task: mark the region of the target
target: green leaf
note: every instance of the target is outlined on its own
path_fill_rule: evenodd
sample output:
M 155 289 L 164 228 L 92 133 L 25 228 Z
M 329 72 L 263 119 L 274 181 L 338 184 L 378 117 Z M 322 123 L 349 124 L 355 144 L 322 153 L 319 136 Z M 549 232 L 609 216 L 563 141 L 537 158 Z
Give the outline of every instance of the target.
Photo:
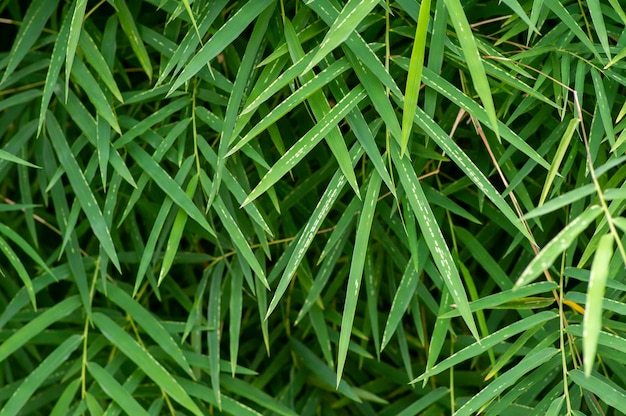
M 279 180 L 315 147 L 331 129 L 335 128 L 345 115 L 349 112 L 365 97 L 365 93 L 361 87 L 357 87 L 349 93 L 327 114 L 293 146 L 289 149 L 271 169 L 266 174 L 248 196 L 241 206 L 244 206 L 256 199 L 265 192 Z
M 609 265 L 613 256 L 613 242 L 614 238 L 612 234 L 605 234 L 600 240 L 598 244 L 591 268 L 590 278 L 588 286 L 583 321 L 583 360 L 585 376 L 589 377 L 593 369 L 599 336 L 602 326 L 603 301 L 606 287 L 606 283 L 609 273 Z
M 78 347 L 82 342 L 83 339 L 81 335 L 73 335 L 62 343 L 39 364 L 39 366 L 27 376 L 11 397 L 0 411 L 0 415 L 16 415 L 23 407 L 36 391 L 52 374 L 58 367 L 65 363 L 68 358 Z
M 209 305 L 207 309 L 207 323 L 213 330 L 207 332 L 207 340 L 209 351 L 209 358 L 211 383 L 217 404 L 218 408 L 222 411 L 222 398 L 220 388 L 220 368 L 219 364 L 220 356 L 220 332 L 219 328 L 220 324 L 221 296 L 221 288 L 222 276 L 224 268 L 224 263 L 222 262 L 216 267 L 215 267 L 212 274 L 209 295 Z
M 52 324 L 66 317 L 80 306 L 80 300 L 78 296 L 71 296 L 60 302 L 54 306 L 42 312 L 36 317 L 18 330 L 10 337 L 0 344 L 0 362 L 4 361 L 7 357 L 23 346 L 31 339 L 39 334 Z
M 194 220 L 200 224 L 206 231 L 215 237 L 215 232 L 209 224 L 205 217 L 185 192 L 181 188 L 143 149 L 131 141 L 125 146 L 129 153 L 142 168 L 167 195 Z
M 125 0 L 113 0 L 113 4 L 116 10 L 120 24 L 129 41 L 132 48 L 144 71 L 150 80 L 152 79 L 153 70 L 152 69 L 152 65 L 146 49 L 138 31 L 135 21 Z
M 20 158 L 4 150 L 0 149 L 0 159 L 30 167 L 39 169 L 42 167 L 40 167 Z
M 504 390 L 518 381 L 521 377 L 547 362 L 560 351 L 555 348 L 545 348 L 539 351 L 536 351 L 528 355 L 517 365 L 494 380 L 486 387 L 474 396 L 455 412 L 455 415 L 463 416 L 476 414 L 482 406 L 492 400 Z
M 179 249 L 180 243 L 188 216 L 184 210 L 179 209 L 174 220 L 167 243 L 157 284 L 160 285 L 163 279 L 168 273 L 174 261 L 174 258 Z M 191 177 L 191 178 L 187 186 L 186 194 L 191 199 L 193 199 L 197 186 L 199 178 L 198 174 Z
M 82 32 L 83 22 L 87 4 L 87 0 L 77 0 L 74 5 L 73 9 L 71 13 L 72 16 L 70 21 L 69 34 L 67 41 L 65 54 L 66 68 L 66 91 L 68 88 L 70 75 L 72 68 L 76 50 Z
M 490 120 L 491 128 L 499 139 L 500 137 L 497 116 L 489 84 L 473 34 L 460 0 L 444 0 L 449 14 L 450 20 L 454 27 L 469 71 L 475 88 L 482 101 L 484 107 Z
M 222 26 L 218 30 L 193 58 L 185 66 L 185 68 L 174 82 L 167 95 L 171 94 L 200 71 L 228 45 L 243 32 L 250 23 L 261 13 L 275 1 L 271 0 L 255 0 L 257 1 L 247 2 Z
M 567 151 L 572 137 L 580 121 L 578 118 L 572 118 L 570 121 L 557 149 L 544 184 L 538 205 L 540 208 L 547 197 L 553 182 L 556 176 Z
M 121 130 L 115 114 L 112 107 L 103 91 L 98 86 L 97 82 L 80 59 L 77 59 L 74 66 L 71 74 L 75 82 L 83 89 L 94 106 L 99 115 L 103 117 L 111 126 L 115 131 L 121 134 Z
M 290 340 L 290 344 L 295 353 L 301 360 L 302 364 L 322 380 L 328 387 L 336 390 L 345 396 L 357 402 L 362 402 L 345 380 L 340 380 L 336 386 L 335 381 L 335 375 L 332 370 L 309 349 L 304 344 L 292 338 Z
M 580 370 L 576 369 L 568 372 L 572 381 L 584 389 L 590 391 L 605 403 L 623 413 L 626 412 L 626 391 L 615 383 L 601 375 L 597 373 L 593 373 L 589 378 Z
M 348 180 L 337 172 L 333 177 L 311 216 L 300 235 L 293 245 L 294 254 L 286 258 L 287 264 L 276 289 L 267 311 L 266 319 L 276 307 L 287 289 L 308 248 L 313 240 L 323 220 L 328 214 L 332 206 L 339 196 L 340 192 Z M 353 165 L 362 154 L 362 150 L 353 148 L 351 152 Z
M 354 249 L 352 257 L 344 307 L 342 318 L 338 350 L 337 380 L 335 385 L 339 386 L 346 360 L 350 338 L 352 330 L 361 283 L 369 239 L 377 201 L 382 181 L 379 175 L 373 172 L 368 185 L 357 227 Z
M 407 158 L 402 158 L 399 153 L 398 145 L 391 147 L 391 154 L 407 198 L 416 217 L 434 261 L 463 319 L 476 339 L 479 338 L 476 326 L 470 310 L 467 297 L 460 276 L 448 247 L 444 239 L 440 228 L 434 216 L 418 179 Z
M 490 348 L 518 333 L 526 331 L 534 327 L 545 324 L 548 321 L 557 317 L 556 313 L 549 311 L 543 311 L 515 322 L 481 339 L 480 342 L 476 342 L 462 349 L 431 368 L 410 383 L 415 383 L 438 374 L 460 363 L 470 359 L 484 352 Z
M 588 227 L 591 222 L 595 220 L 602 210 L 598 205 L 593 205 L 573 220 L 543 247 L 537 256 L 529 263 L 515 283 L 515 287 L 520 287 L 532 282 L 543 272 L 549 268 L 558 256 L 570 246 L 576 239 L 578 235 Z
M 94 233 L 117 269 L 120 270 L 120 266 L 118 256 L 112 240 L 110 231 L 108 227 L 97 202 L 82 171 L 73 155 L 69 146 L 67 140 L 56 119 L 52 113 L 48 113 L 47 118 L 47 128 L 49 136 L 59 159 L 64 168 L 80 205 L 87 218 Z
M 58 8 L 59 0 L 33 0 L 30 4 L 18 31 L 8 56 L 8 61 L 1 80 L 0 85 L 5 83 L 9 77 L 15 70 L 24 57 L 26 56 L 29 50 L 39 38 L 49 18 Z
M 429 23 L 430 19 L 430 0 L 425 0 L 421 2 L 413 47 L 410 60 L 403 111 L 402 125 L 401 150 L 401 156 L 404 156 L 411 133 L 412 128 L 420 90 L 422 74 L 425 58 L 425 49 Z
M 102 331 L 104 336 L 134 363 L 169 396 L 194 414 L 200 416 L 203 414 L 202 412 L 176 380 L 154 357 L 133 339 L 109 317 L 96 311 L 93 315 L 94 324 Z
M 375 0 L 349 0 L 336 18 L 320 45 L 319 49 L 313 59 L 303 71 L 305 73 L 309 71 L 327 55 L 347 39 L 351 34 L 355 32 L 357 27 L 376 5 L 379 1 Z
M 148 415 L 148 413 L 135 399 L 128 390 L 123 387 L 110 373 L 96 363 L 94 362 L 87 362 L 87 368 L 89 372 L 94 378 L 98 384 L 108 396 L 118 404 L 127 414 L 138 415 Z
M 33 289 L 33 285 L 30 277 L 27 271 L 22 262 L 13 250 L 4 239 L 0 238 L 0 251 L 8 258 L 9 262 L 22 281 L 28 293 L 34 310 L 38 309 L 37 308 L 35 294 Z
M 190 366 L 181 349 L 176 343 L 161 321 L 157 319 L 146 309 L 138 303 L 122 289 L 114 285 L 108 285 L 106 292 L 107 297 L 121 308 L 138 323 L 153 340 L 188 374 L 193 377 Z M 98 290 L 104 292 L 102 285 L 98 284 Z
M 96 44 L 86 31 L 83 31 L 79 40 L 79 45 L 85 59 L 99 76 L 102 81 L 118 101 L 124 102 L 122 95 L 114 79 L 114 77 L 105 59 Z

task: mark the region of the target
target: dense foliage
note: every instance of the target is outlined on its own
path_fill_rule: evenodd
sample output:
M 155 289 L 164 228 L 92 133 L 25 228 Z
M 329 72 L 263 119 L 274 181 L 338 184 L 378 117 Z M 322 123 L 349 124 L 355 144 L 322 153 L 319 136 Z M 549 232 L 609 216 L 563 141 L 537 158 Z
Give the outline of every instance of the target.
M 2 0 L 0 14 L 0 415 L 144 414 L 416 415 L 626 414 L 626 281 L 624 241 L 626 115 L 626 15 L 618 0 L 348 0 L 107 0 Z

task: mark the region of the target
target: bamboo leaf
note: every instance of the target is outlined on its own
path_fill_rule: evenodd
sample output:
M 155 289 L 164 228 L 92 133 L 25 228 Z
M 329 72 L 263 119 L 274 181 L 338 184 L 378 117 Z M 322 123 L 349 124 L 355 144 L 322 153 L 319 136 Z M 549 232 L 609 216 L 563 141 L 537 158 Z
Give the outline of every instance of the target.
M 251 2 L 247 2 L 222 26 L 190 61 L 185 66 L 185 68 L 176 79 L 170 89 L 168 95 L 172 94 L 177 89 L 195 75 L 223 50 L 224 46 L 229 45 L 244 29 L 268 7 L 273 3 L 273 0 L 258 0 Z
M 40 333 L 51 324 L 60 320 L 66 317 L 80 306 L 80 300 L 78 296 L 70 296 L 49 309 L 44 311 L 21 328 L 5 341 L 0 344 L 0 362 L 5 360 L 9 356 L 20 348 L 31 339 Z
M 336 385 L 338 387 L 341 380 L 348 350 L 349 343 L 355 316 L 356 306 L 358 299 L 370 234 L 376 206 L 382 180 L 380 176 L 373 172 L 368 185 L 357 227 L 355 245 L 350 267 L 350 271 L 345 300 L 338 348 L 337 380 Z
M 457 269 L 446 243 L 417 177 L 406 157 L 402 158 L 399 154 L 398 146 L 392 146 L 391 154 L 407 197 L 416 217 L 434 261 L 451 295 L 459 310 L 462 317 L 470 329 L 475 338 L 479 338 L 477 330 L 469 306 L 467 297 Z
M 536 257 L 529 263 L 515 283 L 515 287 L 520 287 L 528 284 L 536 279 L 538 275 L 549 268 L 557 257 L 571 245 L 579 234 L 587 228 L 591 222 L 595 220 L 602 210 L 599 206 L 593 205 L 573 220 L 545 245 Z
M 39 38 L 49 18 L 58 8 L 59 0 L 33 0 L 30 4 L 18 31 L 8 56 L 8 61 L 1 80 L 0 85 L 5 83 L 9 77 L 15 70 L 22 60 L 27 54 L 29 50 Z
M 499 132 L 498 121 L 490 87 L 472 31 L 462 6 L 460 0 L 444 0 L 452 23 L 455 29 L 469 71 L 475 88 L 482 101 L 490 122 L 491 128 L 499 139 L 500 137 Z
M 626 391 L 600 374 L 594 373 L 588 378 L 581 370 L 576 369 L 569 372 L 569 377 L 578 385 L 584 389 L 590 391 L 607 404 L 623 413 L 626 411 Z
M 95 325 L 102 331 L 103 335 L 134 363 L 167 394 L 195 415 L 201 416 L 202 412 L 176 380 L 155 358 L 134 340 L 109 317 L 99 312 L 94 312 L 93 317 Z
M 58 157 L 64 168 L 81 207 L 87 218 L 94 233 L 102 245 L 103 248 L 118 270 L 120 270 L 120 265 L 116 250 L 112 241 L 111 234 L 97 202 L 82 171 L 73 155 L 62 130 L 53 114 L 49 113 L 47 116 L 47 129 L 51 140 L 53 144 Z
M 15 391 L 0 411 L 0 415 L 14 415 L 19 413 L 19 412 L 35 392 L 51 375 L 58 367 L 65 363 L 67 359 L 78 347 L 82 341 L 82 336 L 78 335 L 72 335 L 57 347 L 52 353 L 48 355 L 34 371 L 29 374 Z
M 193 377 L 191 369 L 187 360 L 183 352 L 163 325 L 161 321 L 157 320 L 152 314 L 138 303 L 129 295 L 125 291 L 114 285 L 108 285 L 106 292 L 108 298 L 119 306 L 136 321 L 167 354 L 184 370 Z M 99 284 L 98 288 L 102 293 L 105 289 Z
M 590 278 L 587 293 L 583 323 L 583 360 L 585 376 L 590 377 L 593 367 L 597 348 L 598 340 L 602 325 L 603 302 L 609 270 L 610 261 L 613 255 L 613 240 L 614 238 L 612 234 L 606 234 L 599 241 L 592 264 Z
M 244 206 L 256 199 L 265 192 L 281 178 L 291 169 L 319 143 L 327 133 L 337 125 L 346 114 L 350 111 L 365 97 L 365 93 L 362 88 L 356 87 L 347 95 L 327 114 L 322 119 L 319 123 L 304 136 L 291 148 L 284 154 L 281 158 L 266 174 L 248 196 L 241 206 Z
M 68 88 L 70 75 L 72 68 L 76 50 L 82 30 L 83 21 L 87 4 L 87 0 L 77 0 L 72 10 L 69 31 L 65 53 L 66 61 L 65 68 L 66 66 L 66 91 Z
M 87 362 L 87 369 L 107 395 L 117 403 L 127 414 L 140 415 L 147 415 L 149 414 L 121 384 L 107 371 L 96 363 L 94 362 Z
M 402 122 L 401 156 L 404 156 L 411 133 L 414 118 L 418 100 L 423 68 L 425 59 L 425 49 L 429 23 L 430 19 L 430 0 L 425 0 L 421 2 L 420 9 L 408 72 L 408 76 L 406 88 Z
M 333 50 L 347 39 L 356 29 L 359 24 L 377 4 L 378 0 L 349 0 L 339 14 L 322 41 L 318 50 L 313 59 L 303 71 L 305 73 L 309 71 Z
M 125 0 L 113 0 L 113 4 L 116 10 L 120 25 L 125 33 L 136 56 L 140 63 L 142 68 L 150 80 L 152 79 L 153 70 L 149 56 L 141 37 L 138 31 L 137 26 L 129 8 Z
M 482 353 L 493 346 L 505 340 L 518 333 L 526 331 L 536 326 L 541 325 L 557 316 L 555 313 L 548 311 L 543 311 L 518 321 L 503 328 L 489 335 L 457 352 L 431 368 L 410 383 L 415 383 L 438 374 L 457 364 L 472 358 Z
M 167 195 L 193 219 L 197 222 L 208 232 L 212 235 L 216 235 L 214 231 L 207 221 L 205 217 L 193 202 L 173 179 L 140 147 L 136 144 L 131 142 L 126 147 L 129 153 L 144 170 Z

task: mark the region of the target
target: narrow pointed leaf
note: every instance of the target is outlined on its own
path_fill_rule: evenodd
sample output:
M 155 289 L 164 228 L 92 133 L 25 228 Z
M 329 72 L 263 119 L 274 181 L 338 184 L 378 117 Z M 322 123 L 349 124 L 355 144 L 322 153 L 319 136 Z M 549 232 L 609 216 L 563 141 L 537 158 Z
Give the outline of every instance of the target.
M 279 180 L 315 147 L 331 129 L 335 127 L 345 116 L 350 111 L 365 97 L 365 93 L 361 87 L 356 87 L 347 95 L 312 129 L 308 132 L 291 148 L 284 154 L 281 158 L 267 173 L 256 187 L 252 191 L 242 205 L 244 206 L 257 198 L 265 192 Z
M 244 4 L 210 39 L 192 59 L 186 64 L 184 69 L 172 85 L 168 94 L 170 94 L 195 75 L 202 69 L 228 45 L 244 31 L 249 24 L 275 0 L 255 0 Z
M 202 412 L 176 380 L 158 361 L 110 318 L 102 313 L 97 312 L 93 314 L 94 323 L 102 332 L 104 336 L 132 361 L 151 379 L 166 393 L 176 401 L 197 416 L 202 416 Z
M 79 203 L 89 222 L 91 227 L 102 246 L 118 270 L 120 269 L 119 261 L 115 247 L 111 238 L 111 234 L 97 202 L 82 171 L 72 153 L 67 141 L 61 128 L 53 115 L 50 112 L 47 116 L 48 123 L 47 124 L 48 132 L 58 157 L 65 170 Z
M 401 152 L 401 157 L 405 153 L 411 133 L 418 100 L 423 68 L 425 59 L 425 52 L 426 40 L 430 18 L 430 0 L 425 0 L 421 2 L 413 47 L 411 54 L 406 87 L 402 123 Z
M 9 53 L 7 65 L 0 83 L 3 84 L 15 70 L 24 57 L 39 38 L 44 28 L 46 23 L 54 11 L 58 9 L 59 0 L 33 0 L 30 4 L 24 18 L 24 20 L 20 26 L 14 42 Z
M 126 148 L 133 158 L 142 168 L 167 195 L 193 219 L 201 225 L 210 234 L 215 235 L 215 233 L 200 210 L 173 179 L 140 147 L 132 142 L 127 144 Z
M 605 234 L 599 241 L 591 267 L 590 279 L 588 285 L 583 322 L 583 356 L 584 372 L 586 377 L 590 377 L 593 367 L 598 343 L 598 339 L 602 326 L 602 318 L 604 297 L 609 270 L 610 261 L 613 256 L 613 242 L 614 238 L 612 234 Z
M 391 154 L 400 177 L 400 181 L 404 187 L 407 197 L 416 217 L 434 261 L 463 319 L 476 339 L 480 338 L 470 310 L 466 293 L 458 271 L 438 224 L 433 214 L 428 201 L 423 191 L 418 178 L 406 157 L 402 158 L 399 154 L 399 146 L 395 145 L 391 150 Z
M 151 79 L 153 74 L 152 65 L 149 56 L 142 39 L 139 33 L 133 16 L 125 0 L 113 0 L 113 4 L 117 12 L 117 15 L 122 29 L 126 35 L 135 54 L 148 78 Z
M 519 287 L 527 284 L 533 281 L 544 271 L 548 269 L 560 254 L 564 251 L 575 241 L 577 236 L 589 226 L 600 214 L 603 210 L 597 205 L 593 205 L 573 220 L 545 245 L 539 253 L 528 265 L 524 270 L 516 282 L 514 287 Z
M 342 43 L 353 33 L 361 22 L 377 4 L 379 0 L 349 0 L 337 17 L 326 34 L 312 62 L 309 63 L 307 67 L 303 72 L 307 72 L 315 65 L 319 62 L 328 54 Z
M 32 396 L 39 387 L 51 376 L 54 371 L 58 369 L 78 347 L 82 341 L 82 335 L 73 335 L 62 343 L 51 353 L 43 360 L 35 370 L 31 372 L 13 394 L 0 411 L 0 416 L 8 416 L 18 414 L 22 408 Z
M 148 416 L 149 414 L 123 386 L 107 371 L 95 362 L 87 362 L 87 368 L 89 372 L 94 378 L 98 384 L 108 396 L 118 404 L 120 408 L 130 415 L 143 415 Z
M 460 0 L 444 0 L 452 23 L 454 27 L 475 88 L 482 101 L 484 107 L 488 115 L 491 128 L 499 139 L 499 132 L 498 121 L 490 87 L 472 31 L 464 11 Z
M 376 209 L 376 205 L 382 181 L 381 177 L 377 173 L 373 172 L 368 185 L 357 227 L 354 250 L 351 262 L 350 271 L 343 313 L 338 347 L 337 382 L 338 387 L 341 380 L 346 360 L 356 309 L 363 273 L 368 244 L 373 220 Z
M 80 306 L 80 298 L 77 296 L 71 296 L 52 307 L 42 312 L 36 317 L 19 329 L 10 337 L 0 344 L 0 363 L 9 356 L 27 343 L 31 339 L 40 333 L 52 324 L 66 317 Z

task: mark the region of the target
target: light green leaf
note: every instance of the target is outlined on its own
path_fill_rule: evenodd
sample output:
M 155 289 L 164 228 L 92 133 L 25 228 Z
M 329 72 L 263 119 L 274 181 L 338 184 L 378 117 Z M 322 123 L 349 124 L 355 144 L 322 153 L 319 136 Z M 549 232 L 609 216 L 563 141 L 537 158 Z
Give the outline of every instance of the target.
M 486 387 L 477 394 L 476 394 L 460 408 L 455 413 L 455 415 L 462 416 L 467 416 L 476 414 L 482 406 L 492 400 L 504 390 L 517 382 L 522 377 L 548 361 L 560 351 L 555 348 L 545 348 L 539 351 L 536 351 L 528 355 L 517 365 L 494 380 Z
M 333 177 L 311 216 L 300 235 L 291 247 L 293 247 L 295 253 L 286 258 L 287 264 L 268 308 L 265 321 L 276 307 L 287 289 L 308 248 L 313 240 L 322 223 L 323 219 L 327 216 L 331 208 L 339 196 L 343 187 L 347 181 L 344 175 L 336 173 Z M 361 146 L 354 146 L 351 152 L 352 162 L 354 165 L 363 152 Z
M 80 59 L 76 59 L 73 68 L 71 75 L 76 84 L 80 86 L 85 92 L 87 96 L 96 109 L 96 110 L 111 126 L 115 131 L 121 134 L 121 130 L 115 114 L 111 105 L 103 91 L 100 88 L 97 82 Z
M 576 188 L 571 191 L 564 193 L 533 209 L 524 215 L 525 220 L 548 214 L 582 199 L 596 192 L 594 184 L 588 184 L 577 188 Z
M 425 49 L 429 23 L 430 19 L 430 0 L 423 0 L 421 3 L 413 46 L 409 65 L 404 104 L 402 123 L 401 152 L 401 156 L 404 156 L 411 133 L 414 118 L 418 100 L 423 68 L 425 59 Z
M 222 26 L 218 30 L 193 58 L 186 64 L 184 70 L 182 71 L 169 90 L 168 95 L 172 94 L 177 89 L 200 71 L 228 45 L 243 32 L 250 23 L 264 10 L 274 2 L 274 0 L 257 0 L 246 3 Z
M 96 44 L 86 31 L 83 31 L 79 40 L 79 45 L 85 59 L 100 77 L 102 81 L 118 101 L 124 102 L 122 95 L 115 81 L 112 73 L 105 59 Z
M 515 283 L 515 287 L 520 287 L 526 285 L 536 279 L 541 273 L 549 268 L 558 256 L 570 246 L 576 239 L 576 237 L 590 225 L 603 210 L 597 205 L 593 205 L 573 220 L 542 248 L 538 255 L 529 263 Z
M 137 302 L 123 290 L 115 285 L 111 284 L 107 286 L 106 294 L 109 299 L 125 311 L 133 320 L 137 322 L 154 341 L 188 374 L 193 377 L 191 369 L 181 349 L 174 340 L 170 334 L 165 328 L 160 320 L 156 319 L 151 313 Z M 97 287 L 100 292 L 104 293 L 104 289 L 101 283 Z
M 609 267 L 613 253 L 613 242 L 614 238 L 612 234 L 605 234 L 600 240 L 598 244 L 591 268 L 590 278 L 588 286 L 583 321 L 583 360 L 585 376 L 590 377 L 594 364 L 599 335 L 601 330 L 602 324 L 603 301 L 606 287 L 606 283 L 609 273 Z
M 78 390 L 81 381 L 79 377 L 67 385 L 63 392 L 60 396 L 52 410 L 49 416 L 67 416 L 70 412 L 70 407 Z
M 351 34 L 355 32 L 357 27 L 376 5 L 379 0 L 349 0 L 337 17 L 326 34 L 314 58 L 308 65 L 303 72 L 305 73 L 309 71 L 327 55 L 348 38 Z
M 74 13 L 67 13 L 63 21 L 54 46 L 44 85 L 42 98 L 39 115 L 38 134 L 41 132 L 45 119 L 45 115 L 53 93 L 56 87 L 59 74 L 63 63 L 63 59 L 65 55 L 65 46 L 68 41 L 70 31 L 71 19 Z
M 460 363 L 470 359 L 485 352 L 489 349 L 514 335 L 528 330 L 539 325 L 543 325 L 548 321 L 556 318 L 557 314 L 550 311 L 543 311 L 515 322 L 493 333 L 455 353 L 438 364 L 431 368 L 410 383 L 415 383 L 438 374 Z
M 593 373 L 590 377 L 585 376 L 581 370 L 576 369 L 569 372 L 569 376 L 573 382 L 584 389 L 589 391 L 596 395 L 601 401 L 618 410 L 623 413 L 626 413 L 626 391 L 621 387 L 612 381 L 597 373 Z
M 72 68 L 75 54 L 82 31 L 84 17 L 88 0 L 76 0 L 72 12 L 72 16 L 70 22 L 69 36 L 67 40 L 66 51 L 65 55 L 66 59 L 66 90 L 68 90 L 70 75 Z
M 188 216 L 184 210 L 179 209 L 174 220 L 166 246 L 165 252 L 164 254 L 157 284 L 160 285 L 164 278 L 169 272 L 179 248 L 180 243 L 187 220 Z M 193 199 L 198 184 L 199 176 L 193 174 L 187 186 L 186 193 L 189 198 Z
M 87 368 L 89 372 L 94 378 L 98 384 L 108 396 L 118 404 L 120 408 L 130 415 L 148 415 L 148 413 L 135 399 L 128 390 L 121 385 L 110 373 L 95 362 L 87 362 Z
M 492 129 L 498 138 L 500 138 L 497 116 L 489 84 L 473 34 L 460 0 L 444 0 L 449 14 L 450 20 L 454 27 L 475 88 L 482 101 L 484 107 L 488 115 Z

